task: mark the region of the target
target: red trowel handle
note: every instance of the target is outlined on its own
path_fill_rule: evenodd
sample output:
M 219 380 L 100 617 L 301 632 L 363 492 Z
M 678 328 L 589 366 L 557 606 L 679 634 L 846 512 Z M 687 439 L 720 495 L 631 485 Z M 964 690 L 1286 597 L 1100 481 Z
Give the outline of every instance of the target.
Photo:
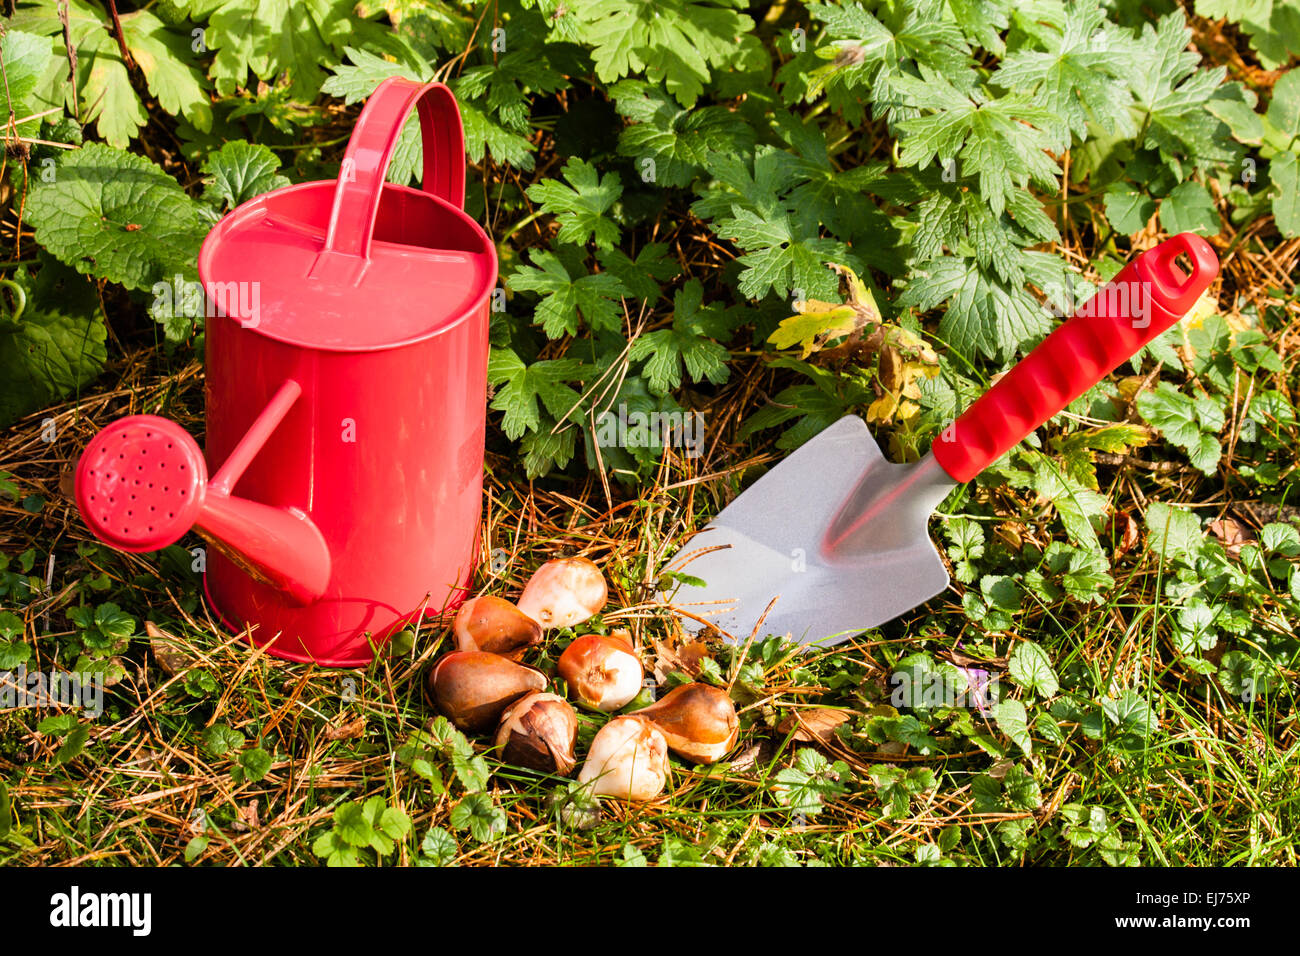
M 1216 277 L 1220 263 L 1208 242 L 1193 233 L 1182 233 L 1141 254 L 978 400 L 932 444 L 932 453 L 946 473 L 958 482 L 968 481 L 1180 319 Z M 1190 262 L 1190 274 L 1179 268 L 1174 260 L 1184 253 Z

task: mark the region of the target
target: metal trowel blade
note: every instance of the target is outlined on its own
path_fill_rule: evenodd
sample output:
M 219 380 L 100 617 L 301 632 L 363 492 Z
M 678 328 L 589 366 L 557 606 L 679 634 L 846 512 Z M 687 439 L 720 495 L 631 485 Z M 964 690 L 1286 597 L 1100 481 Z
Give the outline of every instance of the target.
M 711 623 L 733 642 L 746 642 L 762 620 L 758 635 L 788 635 L 802 643 L 832 645 L 889 620 L 944 591 L 949 581 L 945 567 L 927 534 L 928 516 L 956 484 L 928 457 L 912 465 L 888 463 L 861 418 L 848 415 L 794 451 L 732 502 L 705 528 L 686 543 L 666 568 L 705 582 L 700 586 L 682 583 L 669 598 L 688 630 L 699 631 Z

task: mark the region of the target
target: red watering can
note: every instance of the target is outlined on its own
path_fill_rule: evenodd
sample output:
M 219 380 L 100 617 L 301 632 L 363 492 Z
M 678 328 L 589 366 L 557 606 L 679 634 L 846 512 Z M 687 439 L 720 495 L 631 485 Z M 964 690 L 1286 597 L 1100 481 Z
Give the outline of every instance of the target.
M 496 252 L 487 234 L 462 211 L 465 169 L 462 125 L 454 97 L 444 85 L 393 78 L 378 86 L 360 114 L 337 179 L 275 189 L 236 208 L 213 229 L 202 246 L 197 268 L 209 303 L 206 350 L 207 460 L 222 464 L 210 480 L 204 455 L 193 438 L 174 422 L 148 414 L 119 419 L 94 437 L 81 456 L 76 475 L 76 501 L 87 526 L 101 540 L 126 552 L 166 548 L 194 528 L 213 546 L 204 576 L 205 593 L 223 621 L 278 657 L 340 667 L 365 665 L 393 631 L 423 611 L 436 613 L 460 603 L 477 554 L 485 432 L 488 300 L 497 278 Z M 423 143 L 423 190 L 384 183 L 406 116 L 418 107 Z

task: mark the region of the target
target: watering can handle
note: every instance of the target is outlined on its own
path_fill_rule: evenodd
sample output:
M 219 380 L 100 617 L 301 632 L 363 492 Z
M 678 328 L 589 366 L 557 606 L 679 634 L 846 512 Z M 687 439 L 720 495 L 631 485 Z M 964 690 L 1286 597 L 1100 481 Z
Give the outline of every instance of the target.
M 458 106 L 450 89 L 439 82 L 422 83 L 394 76 L 381 83 L 371 95 L 361 113 L 343 157 L 325 243 L 326 260 L 337 254 L 368 260 L 373 229 L 388 168 L 411 108 L 418 108 L 423 143 L 423 190 L 459 209 L 463 207 L 465 170 L 463 130 Z

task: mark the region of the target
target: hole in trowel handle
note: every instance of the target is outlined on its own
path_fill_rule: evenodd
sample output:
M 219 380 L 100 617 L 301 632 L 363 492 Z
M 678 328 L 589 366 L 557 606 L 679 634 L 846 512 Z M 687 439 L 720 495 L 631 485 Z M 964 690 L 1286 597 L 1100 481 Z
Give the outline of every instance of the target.
M 1155 302 L 1169 312 L 1179 316 L 1190 309 L 1198 296 L 1209 284 L 1218 269 L 1217 258 L 1208 243 L 1197 235 L 1184 233 L 1167 240 L 1145 254 L 1146 264 L 1141 273 Z
M 1169 271 L 1179 289 L 1184 288 L 1188 282 L 1194 270 L 1194 265 L 1190 257 L 1186 252 L 1180 251 L 1169 264 Z

